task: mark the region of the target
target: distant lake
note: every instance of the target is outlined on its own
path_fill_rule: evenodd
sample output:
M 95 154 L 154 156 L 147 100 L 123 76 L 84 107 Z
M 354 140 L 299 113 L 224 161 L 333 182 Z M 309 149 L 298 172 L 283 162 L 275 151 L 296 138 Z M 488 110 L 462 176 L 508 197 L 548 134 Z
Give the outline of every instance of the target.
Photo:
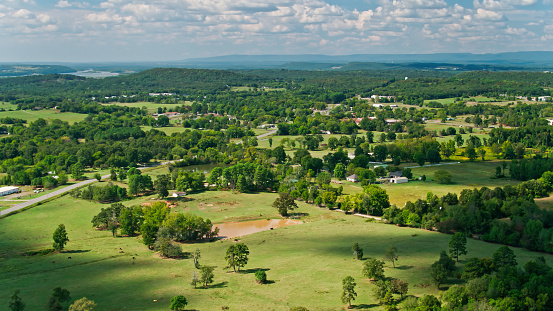
M 84 77 L 99 78 L 110 77 L 119 75 L 119 73 L 110 72 L 106 71 L 97 71 L 90 69 L 89 70 L 73 72 L 74 73 L 66 73 L 69 74 Z

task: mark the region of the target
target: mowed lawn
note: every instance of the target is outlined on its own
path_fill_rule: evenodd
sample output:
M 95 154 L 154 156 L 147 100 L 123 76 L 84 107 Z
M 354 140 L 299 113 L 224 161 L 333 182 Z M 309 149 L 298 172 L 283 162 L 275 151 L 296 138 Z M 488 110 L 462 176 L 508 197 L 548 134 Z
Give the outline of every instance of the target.
M 399 278 L 409 283 L 409 293 L 418 296 L 426 293 L 439 294 L 429 278 L 429 266 L 438 259 L 440 250 L 446 250 L 450 236 L 438 233 L 377 223 L 367 222 L 362 218 L 303 204 L 297 212 L 309 213 L 306 223 L 245 236 L 239 239 L 250 248 L 249 262 L 242 273 L 235 274 L 225 269 L 224 253 L 235 240 L 227 240 L 183 245 L 183 250 L 189 252 L 200 249 L 202 265 L 216 266 L 214 284 L 208 289 L 195 289 L 189 284 L 195 269 L 191 259 L 163 259 L 140 243 L 139 237 L 112 237 L 110 232 L 93 230 L 90 221 L 103 205 L 71 198 L 67 196 L 0 220 L 0 276 L 2 283 L 0 290 L 0 300 L 4 306 L 15 289 L 20 289 L 22 298 L 30 311 L 44 308 L 53 288 L 60 286 L 69 290 L 73 299 L 85 297 L 96 301 L 99 310 L 168 310 L 171 296 L 184 295 L 189 301 L 188 308 L 196 310 L 219 310 L 226 305 L 232 310 L 287 310 L 294 306 L 305 306 L 312 310 L 343 310 L 344 306 L 340 300 L 341 280 L 349 274 L 356 279 L 358 298 L 353 304 L 362 309 L 379 309 L 371 293 L 372 283 L 361 276 L 363 262 L 353 259 L 351 248 L 354 242 L 359 242 L 367 258 L 382 258 L 386 248 L 391 245 L 398 248 L 399 259 L 394 270 L 388 262 L 385 271 L 387 276 Z M 231 192 L 208 192 L 191 196 L 192 201 L 186 203 L 188 211 L 204 215 L 199 203 L 216 205 L 220 202 L 237 202 L 235 211 L 219 209 L 220 215 L 210 214 L 214 220 L 223 219 L 228 215 L 257 216 L 258 212 L 270 216 L 272 198 L 267 194 L 236 195 Z M 44 256 L 23 257 L 21 252 L 51 247 L 53 230 L 61 223 L 66 225 L 70 241 L 63 253 Z M 467 256 L 490 257 L 499 246 L 469 239 Z M 514 249 L 520 264 L 543 254 Z M 259 269 L 265 269 L 270 283 L 262 286 L 254 282 L 254 272 Z M 547 261 L 551 262 L 553 257 L 545 255 Z
M 36 110 L 38 111 L 30 110 L 6 111 L 0 111 L 0 118 L 10 117 L 14 118 L 25 119 L 29 123 L 35 121 L 40 118 L 44 119 L 48 121 L 56 119 L 69 122 L 71 124 L 75 122 L 79 122 L 85 119 L 87 115 L 83 114 L 68 112 L 64 112 L 62 113 L 57 110 L 51 109 L 45 109 L 41 110 Z

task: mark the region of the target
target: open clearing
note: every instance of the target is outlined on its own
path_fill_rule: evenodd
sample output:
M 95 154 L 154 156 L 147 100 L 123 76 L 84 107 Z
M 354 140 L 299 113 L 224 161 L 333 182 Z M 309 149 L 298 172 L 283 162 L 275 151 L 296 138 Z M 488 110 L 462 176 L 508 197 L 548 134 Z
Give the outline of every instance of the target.
M 57 110 L 51 109 L 45 109 L 41 110 L 29 110 L 7 111 L 0 111 L 0 118 L 10 117 L 14 118 L 25 119 L 29 123 L 35 121 L 40 118 L 44 119 L 48 121 L 56 119 L 69 122 L 71 124 L 75 122 L 79 122 L 85 119 L 87 115 L 83 114 L 69 112 L 65 112 L 61 113 Z
M 21 289 L 21 295 L 29 310 L 38 310 L 44 306 L 53 288 L 60 286 L 69 290 L 74 300 L 84 296 L 96 301 L 100 310 L 168 310 L 170 297 L 181 294 L 188 298 L 190 308 L 201 310 L 221 310 L 222 305 L 234 310 L 287 310 L 293 306 L 306 306 L 313 310 L 344 310 L 340 301 L 341 281 L 348 274 L 356 278 L 358 297 L 353 304 L 366 309 L 375 307 L 376 302 L 370 295 L 372 284 L 361 276 L 362 262 L 352 258 L 351 247 L 357 241 L 365 251 L 365 257 L 382 258 L 386 247 L 393 245 L 399 249 L 398 268 L 394 269 L 387 264 L 386 275 L 409 281 L 410 293 L 419 296 L 426 293 L 439 294 L 434 286 L 430 286 L 429 267 L 447 247 L 450 236 L 427 231 L 369 222 L 362 218 L 303 204 L 297 212 L 309 214 L 304 224 L 280 228 L 243 237 L 239 239 L 250 248 L 250 260 L 243 273 L 235 274 L 223 269 L 225 249 L 234 241 L 229 240 L 182 245 L 185 252 L 192 252 L 197 248 L 201 250 L 200 264 L 216 266 L 214 284 L 208 289 L 195 289 L 188 284 L 195 269 L 191 259 L 174 260 L 161 258 L 141 244 L 138 237 L 123 237 L 113 238 L 109 232 L 93 230 L 90 220 L 104 205 L 65 197 L 1 220 L 0 241 L 0 276 L 3 285 L 0 289 L 0 301 L 7 301 L 15 289 Z M 209 215 L 213 220 L 238 219 L 232 215 L 255 217 L 270 217 L 275 214 L 270 205 L 276 194 L 264 194 L 253 201 L 254 195 L 228 192 L 206 192 L 189 196 L 192 200 L 176 207 L 204 216 Z M 44 256 L 23 257 L 21 252 L 49 248 L 53 231 L 61 223 L 66 225 L 70 241 L 63 253 Z M 469 239 L 468 256 L 490 256 L 500 246 Z M 551 262 L 553 256 L 514 249 L 520 264 L 541 255 Z M 259 285 L 254 282 L 254 271 L 265 268 L 271 284 Z M 128 205 L 137 203 L 143 199 L 123 202 Z

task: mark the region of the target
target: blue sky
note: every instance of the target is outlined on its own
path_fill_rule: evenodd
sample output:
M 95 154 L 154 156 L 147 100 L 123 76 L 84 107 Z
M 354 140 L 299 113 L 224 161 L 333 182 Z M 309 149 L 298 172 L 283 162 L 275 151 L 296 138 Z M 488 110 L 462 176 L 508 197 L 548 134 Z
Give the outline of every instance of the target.
M 74 62 L 111 61 L 159 61 L 234 54 L 326 54 L 330 55 L 361 54 L 444 53 L 450 52 L 491 53 L 514 51 L 553 51 L 553 0 L 485 0 L 463 1 L 437 0 L 148 0 L 91 0 L 87 1 L 59 0 L 0 0 L 0 62 Z

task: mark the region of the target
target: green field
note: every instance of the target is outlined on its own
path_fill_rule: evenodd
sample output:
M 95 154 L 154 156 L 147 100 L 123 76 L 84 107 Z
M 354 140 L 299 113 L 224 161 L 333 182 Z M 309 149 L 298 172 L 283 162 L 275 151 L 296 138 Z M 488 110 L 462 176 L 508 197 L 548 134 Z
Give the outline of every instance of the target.
M 459 194 L 464 189 L 480 188 L 485 186 L 492 189 L 496 187 L 502 187 L 506 185 L 515 185 L 519 183 L 508 179 L 490 179 L 495 173 L 495 167 L 501 163 L 488 161 L 485 162 L 477 161 L 475 162 L 463 162 L 460 164 L 412 168 L 413 176 L 416 177 L 425 174 L 428 180 L 424 181 L 411 181 L 405 184 L 391 184 L 382 186 L 389 194 L 391 203 L 395 204 L 401 208 L 406 201 L 419 199 L 422 197 L 426 198 L 426 193 L 431 192 L 441 197 L 449 192 Z M 452 176 L 452 184 L 440 184 L 433 181 L 433 176 L 436 170 L 444 170 L 449 172 Z
M 69 112 L 65 112 L 61 113 L 57 110 L 51 109 L 44 109 L 35 111 L 31 110 L 7 111 L 0 112 L 0 118 L 10 117 L 14 118 L 25 119 L 29 123 L 35 121 L 40 118 L 47 120 L 51 120 L 58 119 L 62 121 L 66 121 L 70 123 L 70 124 L 84 120 L 87 115 Z
M 12 104 L 7 102 L 0 102 L 0 108 L 6 110 L 6 111 L 11 110 L 15 110 L 17 109 L 17 105 Z
M 365 257 L 382 258 L 386 247 L 393 244 L 400 251 L 396 270 L 386 265 L 386 275 L 410 282 L 409 294 L 420 296 L 426 293 L 439 294 L 434 286 L 430 286 L 429 267 L 447 247 L 449 236 L 433 232 L 368 222 L 362 218 L 303 204 L 298 211 L 309 215 L 304 224 L 262 232 L 240 238 L 250 249 L 250 260 L 243 273 L 236 274 L 225 270 L 224 252 L 233 240 L 182 245 L 184 251 L 192 252 L 198 247 L 201 251 L 200 264 L 216 266 L 213 287 L 206 289 L 194 289 L 189 283 L 195 269 L 191 259 L 162 259 L 139 242 L 138 237 L 123 237 L 113 238 L 109 232 L 93 230 L 90 221 L 103 205 L 75 199 L 67 196 L 1 220 L 0 243 L 0 276 L 3 285 L 0 289 L 0 301 L 7 302 L 14 289 L 20 289 L 22 298 L 29 310 L 38 310 L 44 306 L 53 288 L 60 286 L 69 290 L 74 300 L 84 296 L 95 301 L 99 310 L 168 310 L 170 297 L 181 294 L 187 297 L 190 309 L 203 310 L 221 310 L 222 305 L 234 310 L 287 310 L 293 306 L 305 306 L 313 310 L 343 310 L 344 306 L 340 301 L 341 281 L 348 274 L 356 278 L 358 297 L 353 304 L 362 309 L 379 309 L 370 293 L 373 285 L 361 276 L 362 261 L 353 260 L 351 245 L 357 241 L 365 251 Z M 263 194 L 255 205 L 250 195 L 217 192 L 192 195 L 189 211 L 222 219 L 229 215 L 256 216 L 258 212 L 267 215 L 275 214 L 268 205 L 277 194 Z M 51 234 L 60 222 L 66 225 L 70 241 L 63 253 L 44 256 L 24 257 L 21 252 L 51 247 Z M 469 256 L 489 256 L 500 246 L 469 239 L 468 248 Z M 211 212 L 201 211 L 198 203 L 218 202 L 234 202 L 236 206 Z M 259 269 L 266 269 L 270 283 L 265 285 L 255 284 L 253 273 Z M 541 254 L 515 249 L 518 261 L 522 264 Z M 550 263 L 553 257 L 544 255 Z

